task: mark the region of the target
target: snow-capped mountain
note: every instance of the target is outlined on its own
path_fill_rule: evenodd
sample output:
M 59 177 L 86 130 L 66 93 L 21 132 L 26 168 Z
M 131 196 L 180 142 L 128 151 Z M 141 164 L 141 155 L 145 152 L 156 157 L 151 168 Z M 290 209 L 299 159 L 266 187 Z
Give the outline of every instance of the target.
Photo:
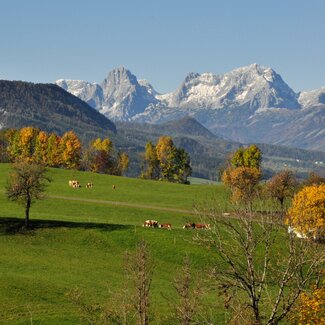
M 141 85 L 133 74 L 128 70 L 123 67 L 112 70 L 101 84 L 103 92 L 103 102 L 100 111 L 106 116 L 116 120 L 128 120 L 134 116 L 142 112 L 151 104 L 156 104 L 158 101 L 152 93 L 153 87 L 150 91 L 148 85 Z
M 325 150 L 325 88 L 309 92 L 295 93 L 283 80 L 280 75 L 270 68 L 254 64 L 239 68 L 223 75 L 189 73 L 178 89 L 168 94 L 158 94 L 146 80 L 139 80 L 129 71 L 122 67 L 111 71 L 101 85 L 78 81 L 61 80 L 56 83 L 68 91 L 85 100 L 110 119 L 117 121 L 131 121 L 151 123 L 161 123 L 182 118 L 186 116 L 192 116 L 210 130 L 216 134 L 235 141 L 276 143 Z M 91 91 L 96 87 L 100 87 L 93 92 L 95 96 L 91 97 Z
M 304 107 L 309 107 L 313 106 L 324 105 L 325 103 L 325 87 L 322 88 L 306 92 L 304 92 L 300 93 L 298 100 L 300 104 Z
M 60 79 L 56 81 L 56 84 L 73 95 L 78 97 L 89 104 L 91 107 L 96 108 L 101 106 L 103 99 L 103 93 L 102 89 L 99 84 L 95 83 L 91 83 L 84 81 L 80 80 Z
M 74 95 L 87 102 L 89 105 L 98 110 L 107 117 L 115 120 L 126 121 L 143 112 L 148 106 L 157 104 L 158 100 L 154 96 L 158 94 L 149 83 L 143 80 L 139 82 L 136 77 L 128 70 L 123 67 L 119 67 L 110 72 L 100 85 L 97 83 L 91 83 L 79 80 L 69 80 L 61 79 L 56 81 L 56 84 Z
M 234 70 L 223 75 L 215 75 L 211 73 L 202 73 L 204 74 L 191 73 L 187 76 L 181 86 L 173 93 L 158 97 L 165 101 L 168 107 L 176 107 L 188 109 L 209 109 L 232 108 L 244 107 L 252 113 L 260 108 L 271 108 L 282 107 L 295 109 L 299 107 L 296 94 L 282 79 L 280 75 L 276 74 L 272 69 L 260 66 L 256 64 Z

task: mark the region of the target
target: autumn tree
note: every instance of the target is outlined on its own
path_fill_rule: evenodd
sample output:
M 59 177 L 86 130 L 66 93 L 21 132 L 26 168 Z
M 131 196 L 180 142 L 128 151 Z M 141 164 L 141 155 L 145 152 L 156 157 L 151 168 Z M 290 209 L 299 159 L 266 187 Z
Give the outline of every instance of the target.
M 324 183 L 319 185 L 313 185 L 305 187 L 296 194 L 293 198 L 292 202 L 292 206 L 288 212 L 287 224 L 308 237 L 320 239 L 325 239 L 325 187 Z
M 311 292 L 305 291 L 301 293 L 294 313 L 290 319 L 294 324 L 325 324 L 325 285 L 323 282 L 320 286 L 314 285 Z
M 46 165 L 48 164 L 47 149 L 48 151 L 48 135 L 46 132 L 42 131 L 41 131 L 37 134 L 35 142 L 35 148 L 33 154 L 33 161 L 36 163 Z
M 151 179 L 158 179 L 160 175 L 159 161 L 157 157 L 156 151 L 156 147 L 149 140 L 146 145 L 145 149 L 144 158 L 144 170 L 141 175 L 141 177 Z
M 29 211 L 32 204 L 37 200 L 42 198 L 45 190 L 46 182 L 50 182 L 50 178 L 46 176 L 46 170 L 43 166 L 23 161 L 22 162 L 18 162 L 13 165 L 13 171 L 10 175 L 6 188 L 6 193 L 9 200 L 17 202 L 21 204 L 25 207 L 25 227 L 28 228 L 30 224 L 29 219 Z
M 24 127 L 19 130 L 11 129 L 7 133 L 9 144 L 7 149 L 11 160 L 13 162 L 18 159 L 22 160 L 31 161 L 34 150 L 36 136 L 38 132 L 38 129 L 31 127 Z
M 169 136 L 161 136 L 158 140 L 156 147 L 156 152 L 157 158 L 159 162 L 160 172 L 162 178 L 167 180 L 168 181 L 173 181 L 174 167 L 173 163 L 175 155 L 175 147 L 172 138 Z
M 310 172 L 312 173 L 309 173 L 308 178 L 303 182 L 303 186 L 307 186 L 316 185 L 325 184 L 325 178 L 321 176 L 314 172 Z
M 120 176 L 124 174 L 127 169 L 129 165 L 129 159 L 128 155 L 124 152 L 118 152 L 117 161 L 117 163 L 115 175 L 116 175 Z
M 141 175 L 142 178 L 157 179 L 162 179 L 171 182 L 183 183 L 184 184 L 188 183 L 188 177 L 191 175 L 192 169 L 190 165 L 190 155 L 182 148 L 177 148 L 174 144 L 172 138 L 169 136 L 161 136 L 155 146 L 150 142 L 147 143 L 144 155 L 144 169 Z
M 65 132 L 61 139 L 60 146 L 62 154 L 62 162 L 67 168 L 71 168 L 73 169 L 78 168 L 81 156 L 81 143 L 80 141 L 73 131 L 67 131 L 69 132 Z
M 47 140 L 46 157 L 47 165 L 50 167 L 57 167 L 61 166 L 62 162 L 62 149 L 63 149 L 60 144 L 61 144 L 61 139 L 57 134 L 53 133 L 48 136 Z
M 280 203 L 282 214 L 284 210 L 284 202 L 286 198 L 292 198 L 296 189 L 298 185 L 296 178 L 292 172 L 288 170 L 285 170 L 278 173 L 271 178 L 266 184 L 266 190 L 270 197 L 275 199 Z
M 245 167 L 241 167 L 235 168 L 229 167 L 223 172 L 222 180 L 226 186 L 230 189 L 232 202 L 237 203 L 244 204 L 251 212 L 253 202 L 256 198 L 259 192 L 259 187 L 258 187 L 261 176 L 261 172 L 258 168 Z
M 232 202 L 243 204 L 251 211 L 253 202 L 259 193 L 259 183 L 262 174 L 260 167 L 262 156 L 261 152 L 256 145 L 252 145 L 247 148 L 239 148 L 230 158 L 230 163 L 226 169 L 223 172 L 221 177 L 224 184 L 230 189 Z
M 109 170 L 112 169 L 113 163 L 112 157 L 113 145 L 112 141 L 108 138 L 102 139 L 98 138 L 91 142 L 87 152 L 86 152 L 88 163 L 89 163 L 90 171 L 102 173 L 109 173 Z
M 31 162 L 33 160 L 33 156 L 35 148 L 35 144 L 37 135 L 39 132 L 39 130 L 33 127 L 25 127 L 19 130 L 19 139 L 18 143 L 19 149 L 19 154 L 17 158 Z

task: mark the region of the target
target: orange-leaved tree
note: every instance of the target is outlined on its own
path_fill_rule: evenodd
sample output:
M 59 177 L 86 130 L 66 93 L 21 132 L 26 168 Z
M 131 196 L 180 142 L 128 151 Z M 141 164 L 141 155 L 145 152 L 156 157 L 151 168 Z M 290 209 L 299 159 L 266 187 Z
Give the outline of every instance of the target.
M 261 172 L 258 168 L 244 167 L 239 167 L 235 168 L 229 167 L 224 172 L 222 176 L 222 180 L 226 186 L 230 189 L 232 195 L 231 198 L 234 203 L 243 203 L 251 212 L 252 208 L 252 204 L 258 193 L 258 186 L 261 176 Z
M 285 170 L 278 173 L 271 178 L 266 184 L 266 190 L 269 196 L 277 200 L 280 204 L 282 213 L 284 210 L 284 203 L 286 198 L 292 198 L 296 189 L 298 184 L 295 176 L 292 171 Z
M 295 195 L 292 202 L 292 206 L 288 212 L 287 224 L 306 236 L 320 239 L 324 238 L 325 234 L 325 185 L 323 184 L 318 185 L 306 186 Z

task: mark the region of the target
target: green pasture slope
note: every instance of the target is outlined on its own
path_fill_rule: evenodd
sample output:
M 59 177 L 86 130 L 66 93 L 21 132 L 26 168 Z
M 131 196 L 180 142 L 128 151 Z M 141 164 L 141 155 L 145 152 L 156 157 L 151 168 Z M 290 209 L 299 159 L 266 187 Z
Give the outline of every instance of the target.
M 197 220 L 190 213 L 194 205 L 212 197 L 222 206 L 226 204 L 224 188 L 220 185 L 183 185 L 133 179 L 58 169 L 51 169 L 49 173 L 53 180 L 47 190 L 48 197 L 32 206 L 30 216 L 35 229 L 27 233 L 17 232 L 24 213 L 23 208 L 6 199 L 4 187 L 11 167 L 5 163 L 0 165 L 0 324 L 81 324 L 80 310 L 68 299 L 69 290 L 80 288 L 84 293 L 85 301 L 89 303 L 102 303 L 121 288 L 124 279 L 122 269 L 124 251 L 133 251 L 137 242 L 143 238 L 149 243 L 155 266 L 152 288 L 152 298 L 151 309 L 155 318 L 151 324 L 171 324 L 169 308 L 169 304 L 162 295 L 171 297 L 175 295 L 171 284 L 187 253 L 192 260 L 194 270 L 201 273 L 214 262 L 214 255 L 191 241 L 193 232 L 181 229 L 186 221 Z M 155 219 L 161 222 L 171 222 L 173 227 L 172 231 L 160 229 L 144 229 L 141 225 L 145 219 Z M 94 189 L 81 188 L 73 189 L 68 186 L 68 179 L 78 179 L 83 186 L 88 182 L 94 182 Z M 218 310 L 215 306 L 216 297 L 212 298 L 216 323 L 223 323 L 224 317 L 223 309 Z M 113 183 L 117 189 L 112 189 Z

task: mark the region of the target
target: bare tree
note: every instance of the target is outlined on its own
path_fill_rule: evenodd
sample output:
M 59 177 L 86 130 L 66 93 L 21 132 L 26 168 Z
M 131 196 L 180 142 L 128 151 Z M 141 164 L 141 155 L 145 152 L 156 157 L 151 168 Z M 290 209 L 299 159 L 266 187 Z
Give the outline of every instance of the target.
M 175 315 L 181 325 L 189 325 L 195 323 L 195 319 L 198 313 L 200 306 L 200 301 L 202 297 L 203 293 L 202 284 L 198 279 L 193 277 L 191 270 L 191 264 L 190 260 L 187 255 L 184 259 L 183 266 L 181 271 L 175 279 L 173 285 L 178 297 L 178 304 L 177 302 L 174 308 L 175 310 Z
M 138 320 L 137 319 L 137 324 L 142 325 L 149 325 L 149 319 L 150 291 L 152 279 L 153 266 L 152 261 L 150 257 L 148 245 L 144 240 L 141 240 L 138 245 L 134 254 L 135 255 L 129 255 L 127 262 L 127 271 L 129 278 L 131 284 L 134 289 L 134 293 L 133 306 L 136 311 Z
M 302 291 L 309 286 L 310 282 L 317 278 L 317 274 L 325 256 L 324 247 L 315 243 L 300 240 L 286 230 L 272 214 L 261 216 L 256 216 L 251 212 L 239 211 L 231 218 L 220 215 L 214 207 L 208 208 L 200 207 L 198 211 L 203 218 L 208 218 L 212 227 L 211 232 L 207 232 L 199 237 L 200 242 L 214 248 L 220 259 L 213 273 L 224 293 L 227 309 L 232 308 L 233 316 L 237 318 L 237 324 L 276 324 L 287 316 Z M 240 320 L 240 311 L 247 309 L 244 318 Z
M 13 173 L 11 173 L 6 187 L 6 191 L 8 199 L 15 201 L 22 204 L 25 208 L 25 227 L 29 228 L 30 224 L 29 219 L 29 211 L 32 204 L 35 200 L 43 198 L 44 191 L 46 186 L 45 181 L 50 182 L 50 178 L 46 176 L 46 170 L 43 166 L 36 164 L 25 162 L 18 162 L 13 165 Z

